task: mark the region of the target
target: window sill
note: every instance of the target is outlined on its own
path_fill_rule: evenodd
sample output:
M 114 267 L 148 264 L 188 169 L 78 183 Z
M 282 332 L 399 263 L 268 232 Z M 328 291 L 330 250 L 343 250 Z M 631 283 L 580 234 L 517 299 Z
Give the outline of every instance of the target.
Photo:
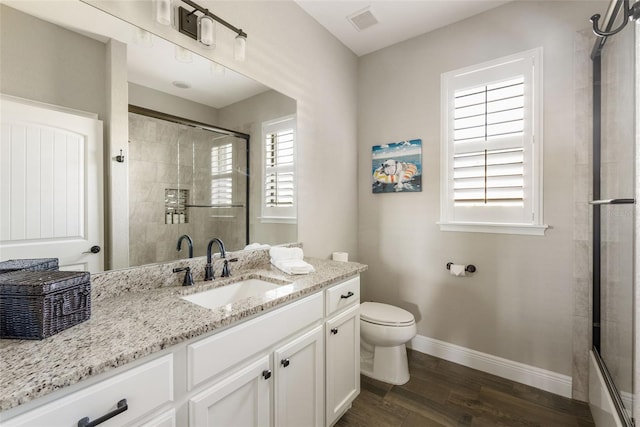
M 293 217 L 274 217 L 262 216 L 264 217 L 259 217 L 261 223 L 271 223 L 292 224 L 297 224 L 297 218 Z
M 484 233 L 509 234 L 527 235 L 544 236 L 546 229 L 550 227 L 547 225 L 517 224 L 487 223 L 459 222 L 438 222 L 441 231 L 473 232 Z

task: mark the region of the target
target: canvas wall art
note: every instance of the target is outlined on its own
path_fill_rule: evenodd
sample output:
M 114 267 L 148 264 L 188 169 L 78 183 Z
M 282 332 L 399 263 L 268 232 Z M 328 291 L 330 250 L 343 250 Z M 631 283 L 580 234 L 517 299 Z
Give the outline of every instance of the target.
M 422 147 L 421 139 L 410 140 L 381 145 L 372 146 L 372 193 L 414 192 L 418 192 L 422 191 L 422 185 L 421 181 L 422 175 Z

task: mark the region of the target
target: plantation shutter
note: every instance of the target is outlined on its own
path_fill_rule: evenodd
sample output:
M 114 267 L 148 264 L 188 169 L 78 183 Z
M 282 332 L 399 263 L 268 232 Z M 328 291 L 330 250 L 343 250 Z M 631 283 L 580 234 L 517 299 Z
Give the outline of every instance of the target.
M 296 214 L 295 207 L 296 190 L 295 179 L 295 117 L 287 117 L 263 124 L 264 160 L 263 213 L 263 217 L 278 218 L 294 218 Z
M 231 143 L 212 147 L 211 152 L 211 204 L 214 206 L 221 206 L 232 205 L 233 201 L 233 180 L 232 176 L 233 170 L 233 148 Z
M 442 158 L 441 229 L 454 230 L 442 226 L 452 224 L 476 224 L 534 226 L 541 224 L 541 127 L 540 120 L 541 92 L 540 75 L 541 48 L 529 51 L 470 67 L 442 74 L 442 100 L 443 122 Z M 467 227 L 463 231 L 476 231 Z
M 519 76 L 514 79 L 455 92 L 454 97 L 454 145 L 453 168 L 454 203 L 458 205 L 490 204 L 499 205 L 522 205 L 524 197 L 524 158 L 522 138 L 524 130 L 524 105 L 524 76 Z M 491 149 L 491 142 L 506 137 L 511 137 L 510 148 Z M 484 150 L 470 151 L 465 147 L 465 142 L 479 142 L 484 142 Z
M 294 194 L 294 173 L 293 138 L 294 134 L 293 129 L 287 129 L 267 134 L 265 151 L 266 155 L 265 203 L 267 207 L 292 207 Z

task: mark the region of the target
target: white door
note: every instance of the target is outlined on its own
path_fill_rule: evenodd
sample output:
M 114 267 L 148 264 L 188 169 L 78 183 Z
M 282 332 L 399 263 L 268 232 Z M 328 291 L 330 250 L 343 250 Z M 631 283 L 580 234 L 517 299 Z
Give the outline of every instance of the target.
M 270 405 L 271 387 L 271 372 L 269 362 L 269 355 L 264 357 L 235 372 L 212 387 L 195 396 L 189 400 L 189 427 L 256 427 L 260 426 L 269 427 L 271 415 Z
M 343 414 L 360 392 L 360 336 L 359 305 L 356 305 L 326 322 L 326 408 L 327 426 L 333 425 L 339 416 Z
M 103 248 L 102 122 L 96 119 L 50 108 L 45 105 L 18 101 L 3 96 L 0 100 L 0 118 L 1 124 L 0 149 L 0 260 L 27 258 L 58 258 L 61 269 L 69 270 L 102 271 L 104 263 Z
M 324 418 L 324 381 L 323 362 L 324 356 L 322 327 L 321 325 L 275 351 L 274 355 L 275 389 L 275 427 L 322 427 Z

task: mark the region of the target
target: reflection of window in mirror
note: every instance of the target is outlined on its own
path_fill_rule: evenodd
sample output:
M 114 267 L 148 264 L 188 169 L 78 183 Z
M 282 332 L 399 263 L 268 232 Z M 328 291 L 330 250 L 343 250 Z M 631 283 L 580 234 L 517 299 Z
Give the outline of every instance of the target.
M 264 163 L 262 213 L 262 222 L 296 222 L 296 216 L 295 153 L 296 131 L 296 116 L 287 116 L 282 118 L 263 123 L 262 128 L 263 154 Z
M 211 147 L 211 205 L 217 207 L 231 206 L 233 202 L 233 148 L 231 143 Z

